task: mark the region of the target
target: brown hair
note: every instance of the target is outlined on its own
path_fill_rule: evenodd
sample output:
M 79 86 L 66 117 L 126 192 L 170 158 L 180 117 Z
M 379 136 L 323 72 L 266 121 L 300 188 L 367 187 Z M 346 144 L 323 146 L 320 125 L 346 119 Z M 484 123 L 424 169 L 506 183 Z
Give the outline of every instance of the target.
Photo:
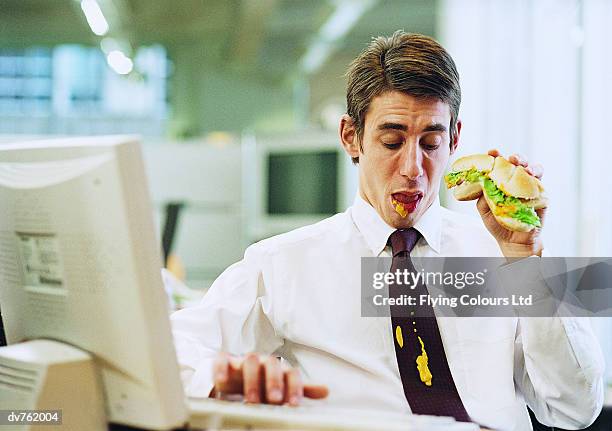
M 418 34 L 409 34 L 398 30 L 390 37 L 376 37 L 350 65 L 346 74 L 348 79 L 346 99 L 347 103 L 347 113 L 353 120 L 361 151 L 363 151 L 362 142 L 365 118 L 371 101 L 376 97 L 388 91 L 399 91 L 420 98 L 435 97 L 449 105 L 451 116 L 450 128 L 451 144 L 453 142 L 461 99 L 461 92 L 458 73 L 454 61 L 448 53 L 440 44 L 430 37 Z M 359 158 L 355 157 L 352 162 L 358 163 Z

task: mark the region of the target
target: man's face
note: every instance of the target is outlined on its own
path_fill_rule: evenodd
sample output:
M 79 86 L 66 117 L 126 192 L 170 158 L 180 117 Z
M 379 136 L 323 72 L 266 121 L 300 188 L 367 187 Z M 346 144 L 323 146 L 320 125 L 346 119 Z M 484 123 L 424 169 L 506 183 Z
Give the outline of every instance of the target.
M 355 135 L 352 120 L 347 116 L 343 117 L 340 127 L 340 134 L 346 150 L 351 157 L 359 157 L 359 180 L 361 197 L 370 203 L 387 224 L 395 228 L 405 228 L 413 226 L 435 199 L 438 192 L 441 178 L 449 159 L 457 144 L 461 123 L 457 124 L 457 131 L 451 150 L 450 139 L 450 110 L 449 105 L 435 98 L 422 99 L 410 96 L 400 92 L 388 92 L 373 99 L 366 114 L 362 142 L 363 151 L 359 151 L 359 144 Z

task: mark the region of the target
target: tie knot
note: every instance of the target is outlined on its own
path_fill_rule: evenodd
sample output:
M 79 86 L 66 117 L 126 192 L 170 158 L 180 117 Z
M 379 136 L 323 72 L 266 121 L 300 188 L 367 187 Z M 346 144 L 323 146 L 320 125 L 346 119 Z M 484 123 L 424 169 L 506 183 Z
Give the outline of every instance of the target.
M 410 228 L 408 229 L 401 229 L 394 231 L 391 235 L 389 239 L 390 244 L 392 248 L 392 252 L 394 257 L 402 252 L 406 252 L 410 253 L 416 244 L 421 234 L 414 228 Z

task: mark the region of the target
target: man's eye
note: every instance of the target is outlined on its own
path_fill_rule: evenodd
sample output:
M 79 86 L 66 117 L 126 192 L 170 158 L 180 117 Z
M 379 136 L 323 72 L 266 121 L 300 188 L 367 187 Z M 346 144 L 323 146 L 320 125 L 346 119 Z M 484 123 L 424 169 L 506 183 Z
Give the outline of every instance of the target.
M 383 143 L 384 146 L 389 149 L 396 149 L 400 147 L 401 145 L 401 143 Z
M 438 149 L 441 143 L 442 139 L 437 136 L 433 136 L 435 137 L 428 137 L 428 138 L 421 141 L 421 146 L 427 151 L 434 151 Z

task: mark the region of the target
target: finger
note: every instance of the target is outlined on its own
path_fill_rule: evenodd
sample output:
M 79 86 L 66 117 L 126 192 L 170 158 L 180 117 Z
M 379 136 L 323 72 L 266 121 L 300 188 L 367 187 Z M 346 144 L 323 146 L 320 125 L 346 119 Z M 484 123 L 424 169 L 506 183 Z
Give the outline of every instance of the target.
M 229 354 L 222 352 L 220 352 L 215 359 L 213 364 L 214 382 L 216 387 L 222 386 L 228 381 L 229 377 Z
M 508 159 L 510 162 L 516 165 L 520 165 L 526 167 L 528 166 L 528 164 L 525 158 L 518 154 L 512 154 Z
M 230 356 L 226 354 L 222 356 L 220 354 L 213 366 L 213 378 L 215 383 L 214 390 L 215 397 L 223 398 L 228 394 L 243 394 L 242 358 Z M 227 374 L 225 379 L 217 379 L 217 371 L 224 367 Z M 227 367 L 223 365 L 227 363 Z
M 527 167 L 526 170 L 529 173 L 539 179 L 543 176 L 543 166 L 540 164 L 535 164 Z
M 496 157 L 500 156 L 502 154 L 496 149 L 490 149 L 487 154 L 491 156 Z
M 244 385 L 244 393 L 246 401 L 250 403 L 260 403 L 261 401 L 260 393 L 261 389 L 260 364 L 258 355 L 254 353 L 251 353 L 246 356 L 242 366 Z
M 292 369 L 285 372 L 286 390 L 285 400 L 289 405 L 294 406 L 298 406 L 301 402 L 304 395 L 304 389 L 299 371 L 296 369 Z
M 278 359 L 270 355 L 265 361 L 264 365 L 265 373 L 265 379 L 266 399 L 269 404 L 281 404 L 283 400 L 284 387 L 283 376 L 280 363 Z
M 319 399 L 327 397 L 329 393 L 327 386 L 321 385 L 304 385 L 303 392 L 304 396 L 313 399 Z

